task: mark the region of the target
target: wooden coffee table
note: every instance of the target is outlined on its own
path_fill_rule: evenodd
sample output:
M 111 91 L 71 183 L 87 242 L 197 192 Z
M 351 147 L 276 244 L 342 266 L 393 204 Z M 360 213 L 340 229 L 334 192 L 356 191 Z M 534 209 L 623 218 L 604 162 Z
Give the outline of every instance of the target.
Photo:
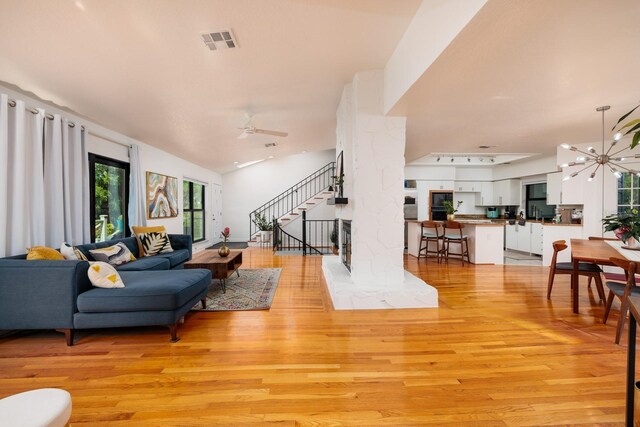
M 184 264 L 186 269 L 207 269 L 211 271 L 213 279 L 219 279 L 224 293 L 226 293 L 226 280 L 235 272 L 239 276 L 239 268 L 242 264 L 242 251 L 231 251 L 227 257 L 220 257 L 216 249 L 211 249 L 195 254 L 192 259 Z

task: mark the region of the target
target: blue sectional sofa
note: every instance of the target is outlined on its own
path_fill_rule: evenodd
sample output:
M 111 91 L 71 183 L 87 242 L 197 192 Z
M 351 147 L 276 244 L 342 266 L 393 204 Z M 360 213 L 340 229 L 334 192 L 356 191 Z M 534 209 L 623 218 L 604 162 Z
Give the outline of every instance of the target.
M 107 289 L 93 287 L 88 278 L 89 263 L 85 261 L 30 261 L 23 255 L 0 259 L 0 329 L 56 329 L 64 331 L 68 345 L 73 345 L 74 331 L 80 329 L 161 325 L 169 325 L 172 342 L 178 341 L 177 326 L 186 313 L 200 300 L 204 304 L 211 280 L 211 271 L 202 269 L 184 270 L 184 263 L 192 257 L 191 236 L 181 235 L 169 235 L 174 252 L 151 257 L 143 257 L 117 268 L 126 287 Z M 135 237 L 79 246 L 77 247 L 91 260 L 89 249 L 106 247 L 122 241 L 138 259 L 138 246 Z

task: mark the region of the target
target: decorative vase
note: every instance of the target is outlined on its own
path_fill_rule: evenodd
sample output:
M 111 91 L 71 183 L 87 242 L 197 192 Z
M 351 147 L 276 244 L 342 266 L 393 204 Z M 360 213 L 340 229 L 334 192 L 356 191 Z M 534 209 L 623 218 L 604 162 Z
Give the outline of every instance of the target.
M 226 242 L 218 249 L 218 253 L 220 257 L 227 257 L 230 253 L 230 249 L 226 246 Z
M 626 247 L 632 249 L 637 249 L 639 245 L 638 240 L 634 237 L 629 237 L 625 242 Z
M 455 221 L 455 214 L 447 214 L 447 221 Z

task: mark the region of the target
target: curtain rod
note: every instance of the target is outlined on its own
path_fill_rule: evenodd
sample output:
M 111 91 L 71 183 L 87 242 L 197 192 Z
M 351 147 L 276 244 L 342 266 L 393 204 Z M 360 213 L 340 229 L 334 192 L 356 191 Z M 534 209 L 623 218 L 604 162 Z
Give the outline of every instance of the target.
M 38 114 L 40 112 L 36 109 L 31 107 L 26 106 L 25 109 L 30 112 L 34 114 Z M 17 104 L 15 100 L 11 99 L 8 100 L 8 105 L 11 107 L 15 107 Z M 68 126 L 72 128 L 76 126 L 74 122 L 68 121 L 66 118 L 65 121 L 68 125 Z M 50 114 L 45 114 L 45 117 L 50 120 L 54 120 L 54 116 Z M 81 130 L 84 131 L 86 127 L 82 126 L 81 125 Z

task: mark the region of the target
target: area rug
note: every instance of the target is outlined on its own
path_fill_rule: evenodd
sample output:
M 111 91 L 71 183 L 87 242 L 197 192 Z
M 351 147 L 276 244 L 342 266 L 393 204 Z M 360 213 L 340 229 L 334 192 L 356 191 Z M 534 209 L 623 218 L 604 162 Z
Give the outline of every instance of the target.
M 223 293 L 219 280 L 213 279 L 206 301 L 206 309 L 202 309 L 200 301 L 191 309 L 194 311 L 231 311 L 254 310 L 266 310 L 270 308 L 277 286 L 281 272 L 281 268 L 269 268 L 265 269 L 239 269 L 239 278 L 235 273 L 226 282 L 226 293 Z

